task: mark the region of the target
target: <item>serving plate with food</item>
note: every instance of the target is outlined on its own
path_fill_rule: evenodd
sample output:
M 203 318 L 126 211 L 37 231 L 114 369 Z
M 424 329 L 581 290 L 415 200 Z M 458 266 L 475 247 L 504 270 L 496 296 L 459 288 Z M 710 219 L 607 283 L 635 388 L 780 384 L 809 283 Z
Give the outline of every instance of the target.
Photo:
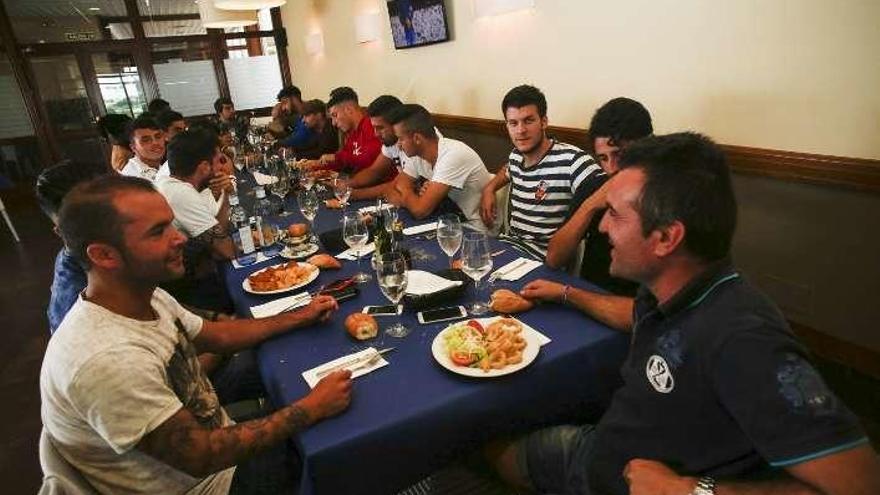
M 292 261 L 271 266 L 252 273 L 243 281 L 242 286 L 245 291 L 254 294 L 262 295 L 275 294 L 291 291 L 309 284 L 318 277 L 320 270 L 315 266 L 308 263 Z
M 531 327 L 514 318 L 506 317 L 494 317 L 461 321 L 453 324 L 438 333 L 432 344 L 432 354 L 439 364 L 450 371 L 461 375 L 480 378 L 495 377 L 511 374 L 524 368 L 533 362 L 539 353 L 542 342 L 541 335 Z
M 318 181 L 331 181 L 337 178 L 340 174 L 336 171 L 327 169 L 320 169 L 314 170 L 308 172 L 309 176 Z

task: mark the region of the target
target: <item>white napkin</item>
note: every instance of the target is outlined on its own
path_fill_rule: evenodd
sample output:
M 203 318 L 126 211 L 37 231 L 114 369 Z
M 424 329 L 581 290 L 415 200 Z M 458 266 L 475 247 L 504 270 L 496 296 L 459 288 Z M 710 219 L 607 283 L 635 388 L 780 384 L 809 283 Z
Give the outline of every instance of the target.
M 274 316 L 289 308 L 293 309 L 308 305 L 311 301 L 311 297 L 307 291 L 290 296 L 274 300 L 267 303 L 251 307 L 250 310 L 254 318 L 261 318 Z
M 357 260 L 358 256 L 363 257 L 372 253 L 375 249 L 375 243 L 370 243 L 356 251 L 356 250 L 350 248 L 335 256 L 339 259 L 348 260 Z
M 414 235 L 435 230 L 437 229 L 437 222 L 433 222 L 425 224 L 404 228 L 402 231 L 404 235 Z
M 361 376 L 388 365 L 389 364 L 382 356 L 368 366 L 360 367 L 370 360 L 369 359 L 379 351 L 373 347 L 371 347 L 358 352 L 347 355 L 313 368 L 302 373 L 303 378 L 311 388 L 314 388 L 320 379 L 328 375 L 323 375 L 319 378 L 318 373 L 322 371 L 339 367 L 339 369 L 353 369 L 352 378 Z
M 424 295 L 433 293 L 447 289 L 451 287 L 463 285 L 461 281 L 452 281 L 425 271 L 417 270 L 409 270 L 407 273 L 407 284 L 406 293 L 412 295 Z
M 274 176 L 263 174 L 257 171 L 253 171 L 253 175 L 258 186 L 262 186 L 269 185 L 273 184 L 278 181 L 278 178 Z
M 499 268 L 490 275 L 490 278 L 511 281 L 516 281 L 531 271 L 542 265 L 542 262 L 523 257 L 521 257 Z
M 359 213 L 364 214 L 372 214 L 376 212 L 378 208 L 374 205 L 370 206 L 359 208 Z
M 256 259 L 253 263 L 247 265 L 243 265 L 239 263 L 237 259 L 232 259 L 232 264 L 235 269 L 239 269 L 245 267 L 251 266 L 276 257 L 279 255 L 277 254 L 271 257 L 266 257 L 262 252 L 258 252 Z
M 552 340 L 548 337 L 540 332 L 536 330 L 532 329 L 532 330 L 537 337 L 540 346 L 543 346 L 551 342 Z

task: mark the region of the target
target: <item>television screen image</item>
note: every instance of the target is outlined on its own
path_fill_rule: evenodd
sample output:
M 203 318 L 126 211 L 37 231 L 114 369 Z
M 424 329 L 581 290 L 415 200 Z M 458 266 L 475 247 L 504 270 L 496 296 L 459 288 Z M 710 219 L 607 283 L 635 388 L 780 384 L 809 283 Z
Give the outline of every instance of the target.
M 443 0 L 386 0 L 395 47 L 399 49 L 426 45 L 450 40 L 447 21 L 446 10 Z

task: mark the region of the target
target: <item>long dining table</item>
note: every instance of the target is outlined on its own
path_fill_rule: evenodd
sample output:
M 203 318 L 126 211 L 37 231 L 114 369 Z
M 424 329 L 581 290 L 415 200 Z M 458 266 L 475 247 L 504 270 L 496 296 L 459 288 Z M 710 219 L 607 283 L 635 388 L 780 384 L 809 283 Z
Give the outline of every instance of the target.
M 340 303 L 339 312 L 327 323 L 296 329 L 259 345 L 258 366 L 270 400 L 277 407 L 302 399 L 310 390 L 301 374 L 308 369 L 368 347 L 396 349 L 385 355 L 389 365 L 355 379 L 351 406 L 340 415 L 318 423 L 292 439 L 302 460 L 300 494 L 394 494 L 455 460 L 479 451 L 482 445 L 495 438 L 512 437 L 546 425 L 595 419 L 607 404 L 620 379 L 618 371 L 627 353 L 628 338 L 571 308 L 555 304 L 542 304 L 515 317 L 550 338 L 530 365 L 510 375 L 491 378 L 474 378 L 458 375 L 442 367 L 433 356 L 431 346 L 436 335 L 451 323 L 419 324 L 414 310 L 405 308 L 402 316 L 378 317 L 381 328 L 399 320 L 412 330 L 405 338 L 393 338 L 380 331 L 378 338 L 363 342 L 352 339 L 343 327 L 344 318 L 368 305 L 388 305 L 374 279 L 361 285 L 358 297 Z M 221 267 L 225 283 L 240 317 L 252 317 L 250 307 L 290 294 L 257 295 L 244 291 L 242 284 L 249 273 L 286 260 L 277 258 L 235 269 L 230 262 Z M 448 267 L 449 260 L 435 240 L 420 235 L 406 237 L 402 245 L 414 253 L 414 268 L 434 272 Z M 516 289 L 531 280 L 544 278 L 590 289 L 590 283 L 542 265 L 515 282 L 496 281 L 494 286 Z M 301 290 L 313 290 L 328 282 L 353 275 L 357 269 L 356 261 L 343 261 L 341 270 L 322 270 L 317 279 Z M 341 211 L 322 208 L 315 221 L 314 231 L 325 232 L 341 228 Z M 511 246 L 490 238 L 492 252 L 503 251 L 492 259 L 496 268 L 522 256 Z M 432 219 L 416 220 L 401 209 L 400 218 L 406 226 L 422 225 Z M 298 210 L 278 219 L 281 224 L 305 222 Z M 471 285 L 457 304 L 467 305 L 476 295 Z M 368 255 L 359 263 L 362 271 L 371 271 Z M 355 202 L 348 208 L 359 208 L 373 203 Z M 489 292 L 484 288 L 479 295 L 486 299 Z

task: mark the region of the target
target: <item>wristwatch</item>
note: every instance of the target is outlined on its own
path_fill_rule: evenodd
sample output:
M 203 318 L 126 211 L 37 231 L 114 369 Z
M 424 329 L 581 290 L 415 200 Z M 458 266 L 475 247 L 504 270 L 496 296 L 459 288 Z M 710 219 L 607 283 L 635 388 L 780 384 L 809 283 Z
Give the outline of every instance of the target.
M 699 478 L 695 487 L 690 495 L 715 495 L 715 488 L 716 482 L 714 478 L 710 476 L 704 476 Z

